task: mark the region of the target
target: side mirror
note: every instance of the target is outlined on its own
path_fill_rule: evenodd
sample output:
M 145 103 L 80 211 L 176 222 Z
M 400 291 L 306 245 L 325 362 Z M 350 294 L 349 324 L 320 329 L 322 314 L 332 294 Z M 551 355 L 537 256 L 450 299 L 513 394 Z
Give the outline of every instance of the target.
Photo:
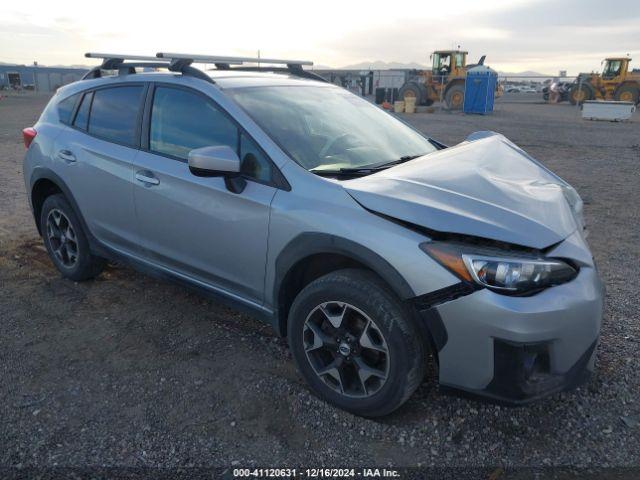
M 192 174 L 202 177 L 216 177 L 223 176 L 228 189 L 234 193 L 241 193 L 246 186 L 246 180 L 240 176 L 241 162 L 236 152 L 228 146 L 208 146 L 189 151 L 188 157 L 188 166 Z
M 188 163 L 190 171 L 195 175 L 206 177 L 231 175 L 240 173 L 240 159 L 234 150 L 228 146 L 224 145 L 222 146 L 209 146 L 191 150 L 188 155 Z

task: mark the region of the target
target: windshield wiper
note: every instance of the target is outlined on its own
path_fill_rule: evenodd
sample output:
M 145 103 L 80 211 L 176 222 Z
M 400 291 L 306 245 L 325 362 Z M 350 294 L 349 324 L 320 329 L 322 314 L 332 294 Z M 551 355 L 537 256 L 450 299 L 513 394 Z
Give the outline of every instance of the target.
M 349 169 L 338 169 L 334 170 L 324 169 L 310 169 L 309 172 L 322 176 L 358 176 L 364 176 L 374 172 L 369 170 Z
M 419 154 L 417 155 L 408 155 L 392 161 L 350 168 L 342 168 L 333 170 L 325 169 L 310 169 L 309 171 L 315 174 L 331 176 L 339 175 L 358 176 L 363 176 L 395 166 L 425 155 L 426 154 Z
M 418 155 L 409 155 L 401 157 L 399 159 L 388 162 L 374 164 L 366 166 L 351 168 L 341 168 L 339 172 L 348 173 L 369 172 L 373 172 L 383 170 L 402 163 L 415 159 L 424 155 L 423 153 Z

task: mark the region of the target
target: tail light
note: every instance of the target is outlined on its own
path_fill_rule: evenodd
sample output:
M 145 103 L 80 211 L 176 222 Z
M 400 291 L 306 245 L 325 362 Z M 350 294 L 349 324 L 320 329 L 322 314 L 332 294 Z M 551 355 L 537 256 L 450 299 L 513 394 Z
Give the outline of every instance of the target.
M 23 128 L 22 134 L 23 132 L 23 139 L 25 147 L 26 148 L 28 149 L 31 143 L 35 138 L 37 134 L 37 132 L 33 127 L 29 127 L 24 129 Z

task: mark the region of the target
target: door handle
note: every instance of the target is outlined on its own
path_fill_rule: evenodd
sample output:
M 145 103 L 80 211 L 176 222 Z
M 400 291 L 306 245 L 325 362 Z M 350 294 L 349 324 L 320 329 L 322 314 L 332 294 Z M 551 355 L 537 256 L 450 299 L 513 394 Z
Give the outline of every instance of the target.
M 76 158 L 74 154 L 69 150 L 63 149 L 58 152 L 58 157 L 68 163 L 72 163 L 76 162 Z
M 160 183 L 159 179 L 154 176 L 151 172 L 147 171 L 139 171 L 135 173 L 135 179 L 141 182 L 148 186 L 158 185 Z

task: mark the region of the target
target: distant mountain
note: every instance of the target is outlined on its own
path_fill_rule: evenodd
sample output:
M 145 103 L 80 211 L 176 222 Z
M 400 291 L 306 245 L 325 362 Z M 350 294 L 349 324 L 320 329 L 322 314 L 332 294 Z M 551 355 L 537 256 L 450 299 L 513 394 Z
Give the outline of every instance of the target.
M 345 66 L 340 68 L 346 70 L 376 70 L 399 69 L 423 69 L 427 68 L 425 65 L 413 62 L 406 63 L 398 62 L 370 61 L 372 62 L 362 62 Z

